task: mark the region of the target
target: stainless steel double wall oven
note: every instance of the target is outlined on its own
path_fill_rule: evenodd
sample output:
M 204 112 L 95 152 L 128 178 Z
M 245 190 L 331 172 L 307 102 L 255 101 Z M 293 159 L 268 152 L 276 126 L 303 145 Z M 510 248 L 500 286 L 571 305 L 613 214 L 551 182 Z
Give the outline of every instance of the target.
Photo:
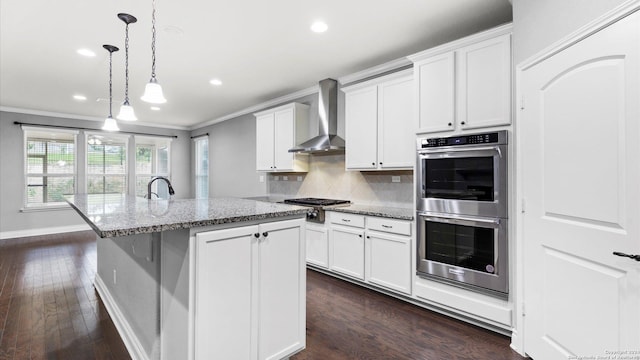
M 424 138 L 417 141 L 417 184 L 416 195 L 418 250 L 417 269 L 418 275 L 473 289 L 500 297 L 506 297 L 508 293 L 508 251 L 507 224 L 508 218 L 507 175 L 508 135 L 507 130 L 487 133 L 440 138 Z

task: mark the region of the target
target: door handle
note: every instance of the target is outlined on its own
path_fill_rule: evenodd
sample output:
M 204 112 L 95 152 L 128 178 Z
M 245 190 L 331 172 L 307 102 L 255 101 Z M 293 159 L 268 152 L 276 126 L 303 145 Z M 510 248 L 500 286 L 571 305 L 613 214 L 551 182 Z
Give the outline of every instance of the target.
M 614 255 L 622 257 L 628 257 L 637 261 L 640 261 L 640 254 L 635 255 L 623 253 L 621 252 L 613 252 L 613 256 Z

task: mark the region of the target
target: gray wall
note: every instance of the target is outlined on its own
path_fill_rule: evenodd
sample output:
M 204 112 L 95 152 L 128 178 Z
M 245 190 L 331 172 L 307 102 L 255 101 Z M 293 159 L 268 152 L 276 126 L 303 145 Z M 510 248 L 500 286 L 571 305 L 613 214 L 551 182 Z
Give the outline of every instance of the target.
M 514 55 L 516 65 L 571 33 L 604 13 L 625 2 L 624 0 L 513 0 L 513 18 L 514 28 L 513 33 Z
M 83 225 L 84 221 L 72 210 L 56 210 L 21 212 L 23 205 L 24 183 L 24 174 L 23 131 L 19 125 L 14 125 L 14 121 L 37 124 L 78 127 L 99 130 L 102 124 L 96 121 L 71 119 L 7 112 L 0 112 L 0 234 L 4 232 L 65 226 Z M 166 135 L 178 135 L 171 143 L 171 171 L 172 183 L 176 191 L 176 198 L 186 198 L 191 197 L 192 187 L 190 161 L 190 146 L 189 131 L 168 129 L 118 123 L 122 131 L 127 131 Z M 78 145 L 78 167 L 79 177 L 83 176 L 84 146 Z M 83 141 L 84 137 L 81 133 L 78 137 L 78 142 Z

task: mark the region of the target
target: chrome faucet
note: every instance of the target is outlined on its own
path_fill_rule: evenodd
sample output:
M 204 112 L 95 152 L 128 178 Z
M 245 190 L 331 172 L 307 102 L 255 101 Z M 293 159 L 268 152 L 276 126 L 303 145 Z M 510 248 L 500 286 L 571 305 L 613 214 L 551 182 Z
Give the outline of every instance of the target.
M 154 181 L 159 180 L 163 180 L 167 183 L 169 194 L 170 196 L 175 194 L 174 190 L 170 182 L 166 177 L 160 176 L 156 176 L 150 180 L 148 184 L 148 188 L 147 199 L 151 199 L 152 189 L 151 191 L 152 184 Z

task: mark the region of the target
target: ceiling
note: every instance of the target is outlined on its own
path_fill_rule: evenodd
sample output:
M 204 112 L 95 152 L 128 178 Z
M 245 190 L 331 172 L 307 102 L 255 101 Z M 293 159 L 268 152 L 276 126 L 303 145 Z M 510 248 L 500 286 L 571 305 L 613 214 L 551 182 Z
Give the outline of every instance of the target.
M 0 4 L 0 110 L 36 113 L 53 113 L 77 118 L 104 119 L 108 113 L 108 52 L 101 47 L 104 43 L 120 47 L 113 60 L 114 118 L 124 97 L 124 46 L 125 24 L 117 18 L 117 13 L 124 12 L 137 16 L 138 22 L 129 26 L 129 97 L 140 123 L 191 129 L 266 101 L 314 86 L 320 80 L 328 77 L 339 78 L 512 20 L 512 12 L 509 0 L 332 0 L 218 1 L 188 0 L 176 1 L 156 0 L 157 32 L 156 73 L 167 100 L 156 112 L 140 99 L 151 73 L 151 1 L 23 0 L 3 0 Z M 310 25 L 319 18 L 329 25 L 328 31 L 320 34 L 310 31 Z M 96 57 L 84 57 L 75 52 L 81 48 L 94 50 Z M 219 87 L 209 83 L 215 77 L 224 83 Z M 75 94 L 87 96 L 85 101 L 73 100 Z

